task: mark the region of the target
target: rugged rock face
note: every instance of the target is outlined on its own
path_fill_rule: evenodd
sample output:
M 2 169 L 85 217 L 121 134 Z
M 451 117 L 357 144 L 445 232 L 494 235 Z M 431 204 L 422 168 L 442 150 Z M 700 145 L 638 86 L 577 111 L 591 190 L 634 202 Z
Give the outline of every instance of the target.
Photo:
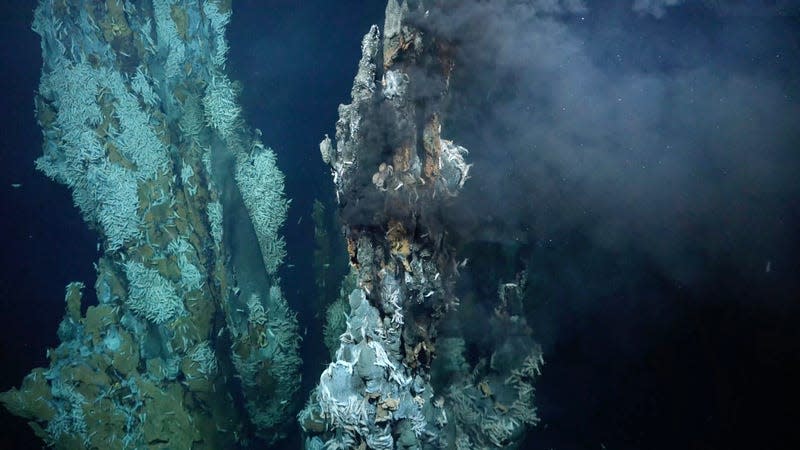
M 339 108 L 335 146 L 327 135 L 320 145 L 323 160 L 331 166 L 352 269 L 358 285 L 349 295 L 350 312 L 335 360 L 323 373 L 306 409 L 298 416 L 309 448 L 464 448 L 506 446 L 519 437 L 523 424 L 536 422 L 530 382 L 541 361 L 538 350 L 527 360 L 524 372 L 513 364 L 498 371 L 483 364 L 473 370 L 464 359 L 464 340 L 455 336 L 441 341 L 450 359 L 460 361 L 450 373 L 453 383 L 443 396 L 435 396 L 430 367 L 439 350 L 437 340 L 440 322 L 460 304 L 454 289 L 460 263 L 441 219 L 442 206 L 454 200 L 469 177 L 470 165 L 464 160 L 468 150 L 443 137 L 443 115 L 453 69 L 452 44 L 424 30 L 434 6 L 436 2 L 388 1 L 383 37 L 376 25 L 363 38 L 362 55 L 352 89 L 352 102 Z M 515 412 L 495 398 L 493 386 L 499 387 L 504 399 L 513 397 L 522 387 L 526 396 L 514 404 Z M 507 320 L 493 324 L 508 327 L 511 317 L 503 304 L 495 311 Z M 513 334 L 526 328 L 524 321 L 514 316 Z M 508 415 L 509 422 L 498 425 L 497 416 Z M 527 355 L 517 353 L 517 365 Z

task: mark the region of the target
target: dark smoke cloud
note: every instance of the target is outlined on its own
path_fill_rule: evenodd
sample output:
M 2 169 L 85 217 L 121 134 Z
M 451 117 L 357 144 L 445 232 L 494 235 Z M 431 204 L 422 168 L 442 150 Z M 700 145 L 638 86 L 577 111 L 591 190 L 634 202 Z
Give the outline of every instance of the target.
M 635 0 L 632 9 L 636 12 L 643 14 L 649 14 L 657 18 L 660 18 L 664 16 L 668 7 L 679 5 L 685 1 L 683 0 Z
M 754 2 L 711 2 L 677 5 L 678 1 L 591 2 L 589 10 L 582 2 L 468 1 L 444 12 L 433 10 L 431 30 L 457 43 L 458 53 L 451 122 L 444 130 L 469 149 L 474 174 L 454 208 L 447 212 L 466 238 L 536 241 L 579 230 L 603 248 L 634 250 L 648 254 L 673 277 L 689 280 L 711 261 L 725 260 L 744 271 L 786 268 L 792 258 L 787 250 L 796 245 L 800 190 L 800 107 L 798 35 L 790 29 L 797 16 L 786 17 L 786 8 L 754 6 Z

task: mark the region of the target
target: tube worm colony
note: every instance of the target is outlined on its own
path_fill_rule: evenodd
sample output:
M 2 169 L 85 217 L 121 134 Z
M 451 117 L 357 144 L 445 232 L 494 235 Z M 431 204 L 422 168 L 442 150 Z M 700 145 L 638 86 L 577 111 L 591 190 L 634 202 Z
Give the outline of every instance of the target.
M 27 419 L 40 437 L 57 448 L 233 448 L 254 434 L 268 441 L 280 437 L 290 416 L 299 370 L 297 322 L 283 298 L 276 274 L 284 254 L 283 242 L 277 233 L 284 220 L 288 203 L 283 194 L 283 177 L 275 165 L 275 156 L 242 121 L 234 84 L 223 71 L 228 47 L 224 34 L 231 15 L 229 2 L 185 0 L 122 1 L 42 0 L 36 10 L 33 28 L 41 37 L 44 65 L 35 106 L 44 136 L 44 155 L 37 160 L 37 167 L 53 179 L 68 186 L 87 223 L 99 232 L 104 252 L 97 264 L 96 296 L 99 302 L 81 314 L 81 282 L 67 286 L 67 313 L 59 328 L 60 346 L 49 352 L 50 368 L 33 370 L 20 387 L 0 396 L 7 409 Z M 242 203 L 251 219 L 243 226 L 223 212 Z M 261 257 L 247 262 L 235 249 L 255 241 Z

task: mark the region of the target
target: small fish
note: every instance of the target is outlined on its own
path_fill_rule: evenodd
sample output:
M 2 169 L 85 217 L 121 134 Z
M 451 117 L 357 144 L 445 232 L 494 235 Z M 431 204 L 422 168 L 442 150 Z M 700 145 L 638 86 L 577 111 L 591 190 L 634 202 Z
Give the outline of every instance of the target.
M 300 217 L 297 222 L 297 226 L 298 225 L 302 222 L 303 216 L 300 216 Z
M 22 184 L 20 183 L 12 183 L 11 186 L 12 188 L 17 189 L 21 188 L 22 186 Z

